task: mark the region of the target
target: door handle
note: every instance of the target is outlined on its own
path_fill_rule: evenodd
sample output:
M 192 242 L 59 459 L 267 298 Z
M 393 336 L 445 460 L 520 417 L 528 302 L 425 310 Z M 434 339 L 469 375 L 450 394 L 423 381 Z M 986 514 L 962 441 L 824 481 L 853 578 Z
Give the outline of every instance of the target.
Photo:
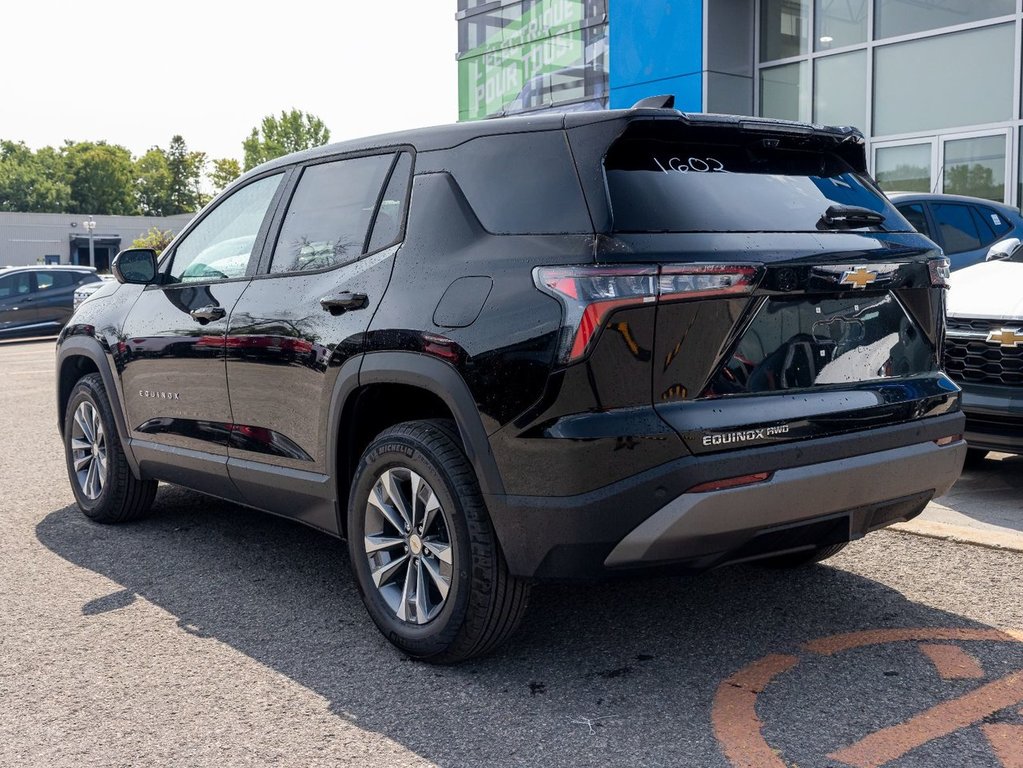
M 200 308 L 194 309 L 189 312 L 190 316 L 201 324 L 204 325 L 212 321 L 222 319 L 226 314 L 226 310 L 222 307 L 212 305 L 208 305 Z
M 352 293 L 347 291 L 338 294 L 332 297 L 325 297 L 320 300 L 321 307 L 335 316 L 340 315 L 346 312 L 365 308 L 368 304 L 368 298 L 366 294 L 358 293 Z

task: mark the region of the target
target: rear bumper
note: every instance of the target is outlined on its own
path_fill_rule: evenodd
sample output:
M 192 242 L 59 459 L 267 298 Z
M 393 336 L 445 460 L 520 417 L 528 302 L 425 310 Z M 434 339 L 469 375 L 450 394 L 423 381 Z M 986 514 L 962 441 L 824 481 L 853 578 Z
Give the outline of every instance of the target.
M 591 578 L 627 568 L 669 566 L 698 570 L 822 543 L 845 541 L 919 513 L 930 499 L 946 492 L 959 476 L 967 449 L 963 441 L 939 448 L 934 440 L 963 432 L 963 414 L 955 413 L 865 432 L 681 459 L 594 492 L 572 497 L 487 496 L 488 506 L 510 570 L 517 576 L 541 578 Z M 705 493 L 685 493 L 700 483 L 758 472 L 773 472 L 771 479 L 756 485 Z
M 971 447 L 1013 453 L 1023 453 L 1023 388 L 991 385 L 959 383 L 963 389 L 962 407 L 966 415 L 965 437 Z

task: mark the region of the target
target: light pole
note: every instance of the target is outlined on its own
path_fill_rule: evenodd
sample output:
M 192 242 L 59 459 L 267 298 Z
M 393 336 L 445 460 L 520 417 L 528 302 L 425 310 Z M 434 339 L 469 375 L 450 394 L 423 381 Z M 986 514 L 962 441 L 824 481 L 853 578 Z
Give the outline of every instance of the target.
M 83 222 L 83 225 L 89 233 L 89 256 L 90 266 L 95 267 L 94 248 L 93 234 L 97 223 L 94 221 L 93 216 L 89 216 L 88 220 Z

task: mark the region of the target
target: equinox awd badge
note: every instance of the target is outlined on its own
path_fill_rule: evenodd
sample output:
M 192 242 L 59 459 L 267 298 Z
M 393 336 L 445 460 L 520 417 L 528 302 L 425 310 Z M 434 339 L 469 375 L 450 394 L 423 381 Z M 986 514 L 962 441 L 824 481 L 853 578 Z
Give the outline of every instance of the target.
M 730 432 L 714 433 L 709 433 L 702 436 L 702 443 L 704 447 L 720 446 L 739 443 L 744 443 L 767 439 L 777 436 L 787 434 L 790 430 L 790 425 L 781 425 Z

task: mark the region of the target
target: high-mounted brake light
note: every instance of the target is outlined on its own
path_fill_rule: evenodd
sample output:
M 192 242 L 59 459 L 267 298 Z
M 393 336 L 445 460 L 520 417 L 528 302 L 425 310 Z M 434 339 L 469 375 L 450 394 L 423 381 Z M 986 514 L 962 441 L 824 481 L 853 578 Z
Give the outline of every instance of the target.
M 655 303 L 747 294 L 755 288 L 759 269 L 753 265 L 710 264 L 655 266 L 651 265 L 538 267 L 533 271 L 534 282 L 538 289 L 558 299 L 564 307 L 563 329 L 558 358 L 561 363 L 573 363 L 588 354 L 608 315 L 624 307 Z

